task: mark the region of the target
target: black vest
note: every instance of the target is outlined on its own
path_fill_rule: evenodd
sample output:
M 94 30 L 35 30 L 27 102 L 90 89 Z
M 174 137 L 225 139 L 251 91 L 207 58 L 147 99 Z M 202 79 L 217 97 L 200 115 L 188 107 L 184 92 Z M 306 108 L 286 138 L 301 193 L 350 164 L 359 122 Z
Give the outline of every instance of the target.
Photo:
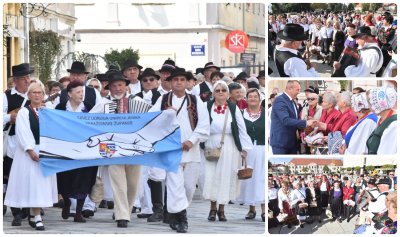
M 257 141 L 256 145 L 265 145 L 265 112 L 264 108 L 260 108 L 262 109 L 260 118 L 253 122 L 246 119 L 244 119 L 248 135 L 249 135 L 251 139 L 253 144 L 254 144 L 254 141 Z
M 153 106 L 157 101 L 160 96 L 161 96 L 160 92 L 156 89 L 152 89 L 151 92 L 152 90 L 152 97 L 151 102 Z M 143 99 L 143 91 L 142 91 L 138 93 L 135 95 Z
M 242 150 L 242 148 L 239 136 L 239 129 L 237 124 L 236 115 L 236 108 L 237 108 L 236 104 L 232 103 L 233 102 L 228 101 L 228 105 L 231 115 L 232 119 L 231 126 L 232 135 L 236 146 L 239 151 L 241 152 Z M 210 125 L 212 122 L 211 111 L 212 105 L 213 105 L 215 101 L 213 100 L 207 102 L 207 109 L 209 113 Z
M 24 100 L 25 99 L 21 96 L 17 94 L 15 94 L 11 95 L 11 90 L 7 90 L 5 93 L 7 98 L 8 104 L 8 108 L 7 113 L 9 113 L 13 110 L 20 108 Z M 15 124 L 12 125 L 9 123 L 7 123 L 4 129 L 4 131 L 6 131 L 8 130 L 10 125 L 11 125 L 10 132 L 9 131 L 9 136 L 11 136 L 15 135 Z M 30 101 L 29 100 L 24 104 L 26 105 L 30 105 Z
M 30 106 L 26 106 L 29 112 L 29 116 L 30 128 L 34 137 L 35 141 L 35 144 L 38 145 L 40 144 L 40 137 L 39 122 L 37 118 L 36 117 L 35 112 L 31 110 Z
M 284 71 L 284 65 L 287 60 L 293 57 L 296 57 L 301 59 L 302 61 L 303 59 L 299 52 L 297 55 L 291 52 L 287 51 L 283 51 L 275 50 L 275 63 L 277 67 L 280 77 L 289 77 L 289 75 L 286 75 Z
M 207 84 L 205 83 L 207 82 L 203 82 L 199 85 L 200 91 L 200 98 L 201 98 L 203 102 L 209 101 L 211 98 L 212 93 L 209 88 Z
M 91 106 L 91 108 L 95 106 L 96 102 L 96 96 L 95 89 L 87 86 L 85 86 L 85 97 L 84 101 L 87 105 Z M 69 98 L 68 99 L 68 94 L 66 89 L 63 89 L 61 92 L 60 99 L 60 103 L 65 103 L 67 102 Z

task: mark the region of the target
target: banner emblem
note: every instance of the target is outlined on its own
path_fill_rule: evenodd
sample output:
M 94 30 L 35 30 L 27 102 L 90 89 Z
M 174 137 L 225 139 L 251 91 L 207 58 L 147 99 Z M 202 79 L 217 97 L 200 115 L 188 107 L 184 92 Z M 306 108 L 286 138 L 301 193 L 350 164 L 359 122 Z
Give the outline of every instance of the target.
M 116 152 L 116 148 L 115 143 L 100 143 L 99 146 L 99 152 L 102 157 L 107 158 L 111 158 L 112 155 Z

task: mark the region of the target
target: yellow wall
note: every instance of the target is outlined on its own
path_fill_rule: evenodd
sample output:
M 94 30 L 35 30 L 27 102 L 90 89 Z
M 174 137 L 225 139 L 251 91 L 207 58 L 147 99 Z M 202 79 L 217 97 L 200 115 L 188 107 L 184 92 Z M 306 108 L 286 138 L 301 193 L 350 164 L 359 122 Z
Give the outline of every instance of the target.
M 10 24 L 13 28 L 23 30 L 23 25 L 22 18 L 19 11 L 21 4 L 17 3 L 9 3 L 3 5 L 3 24 Z M 22 63 L 22 60 L 20 56 L 20 47 L 21 49 L 20 40 L 17 38 L 12 38 L 11 43 L 11 55 L 9 55 L 11 58 L 11 65 L 14 65 Z M 6 54 L 7 50 L 5 46 L 3 44 L 3 77 L 2 90 L 3 92 L 7 85 L 7 59 L 4 55 Z M 13 21 L 7 22 L 7 15 L 14 16 L 16 16 L 17 20 Z

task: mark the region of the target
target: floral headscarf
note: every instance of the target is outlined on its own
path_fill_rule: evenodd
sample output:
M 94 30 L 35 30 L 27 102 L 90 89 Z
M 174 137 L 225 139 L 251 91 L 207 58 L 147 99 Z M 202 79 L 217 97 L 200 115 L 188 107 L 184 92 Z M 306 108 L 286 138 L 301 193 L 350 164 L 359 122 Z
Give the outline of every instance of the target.
M 371 109 L 372 109 L 374 113 L 378 114 L 385 110 L 393 108 L 395 106 L 397 99 L 397 93 L 394 88 L 388 87 L 377 87 L 379 88 L 371 89 L 369 92 L 369 98 L 368 98 L 371 105 Z
M 369 109 L 370 106 L 369 106 L 366 94 L 367 93 L 363 92 L 361 93 L 355 94 L 351 97 L 351 101 L 352 107 L 354 112 L 358 112 L 362 110 L 363 109 Z

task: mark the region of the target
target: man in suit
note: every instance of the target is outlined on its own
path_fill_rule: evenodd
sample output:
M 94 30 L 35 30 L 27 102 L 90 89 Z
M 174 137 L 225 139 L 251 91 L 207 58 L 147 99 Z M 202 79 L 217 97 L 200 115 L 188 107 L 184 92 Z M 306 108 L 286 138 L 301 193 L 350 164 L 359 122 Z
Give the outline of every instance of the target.
M 299 111 L 296 105 L 295 99 L 299 93 L 301 88 L 299 81 L 289 80 L 287 83 L 284 93 L 276 98 L 274 103 L 272 107 L 271 118 L 271 132 L 270 143 L 272 148 L 273 154 L 297 154 L 298 140 L 296 134 L 297 130 L 313 125 L 316 120 L 300 120 Z

